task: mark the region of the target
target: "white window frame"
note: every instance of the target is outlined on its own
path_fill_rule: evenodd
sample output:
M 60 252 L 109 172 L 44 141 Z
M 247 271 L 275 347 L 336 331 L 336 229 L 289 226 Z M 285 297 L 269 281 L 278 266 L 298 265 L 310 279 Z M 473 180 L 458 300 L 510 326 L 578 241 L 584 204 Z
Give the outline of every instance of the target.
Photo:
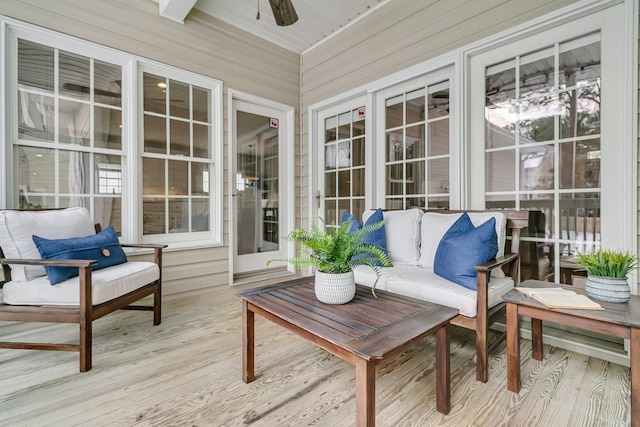
M 4 78 L 0 80 L 0 129 L 0 168 L 2 175 L 0 182 L 0 208 L 18 207 L 17 185 L 13 163 L 13 143 L 17 136 L 17 118 L 15 114 L 17 102 L 17 77 L 13 66 L 17 63 L 16 40 L 20 38 L 121 66 L 123 70 L 122 91 L 122 206 L 122 241 L 134 241 L 171 243 L 170 249 L 218 246 L 223 245 L 223 192 L 224 184 L 222 109 L 222 81 L 173 67 L 90 42 L 8 18 L 0 17 L 0 65 Z M 212 155 L 209 175 L 210 189 L 210 211 L 212 215 L 209 232 L 184 233 L 180 235 L 143 238 L 141 225 L 142 215 L 140 186 L 142 185 L 141 158 L 142 144 L 140 140 L 142 122 L 140 120 L 142 87 L 138 81 L 139 69 L 148 67 L 164 70 L 169 74 L 183 77 L 189 82 L 211 90 Z

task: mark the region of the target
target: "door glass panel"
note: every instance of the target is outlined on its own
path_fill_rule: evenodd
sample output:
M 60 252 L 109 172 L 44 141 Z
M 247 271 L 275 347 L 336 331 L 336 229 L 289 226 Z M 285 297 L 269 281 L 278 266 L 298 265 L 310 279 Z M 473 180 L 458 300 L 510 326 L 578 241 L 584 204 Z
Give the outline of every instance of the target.
M 366 185 L 365 180 L 366 124 L 364 107 L 359 107 L 325 118 L 324 123 L 324 145 L 323 149 L 325 154 L 324 163 L 324 193 L 323 198 L 325 206 L 323 219 L 328 226 L 332 227 L 340 223 L 343 213 L 348 211 L 360 220 L 364 209 L 365 191 Z
M 385 125 L 386 135 L 386 166 L 385 187 L 386 207 L 390 208 L 399 204 L 403 207 L 416 206 L 426 208 L 430 194 L 439 194 L 440 201 L 445 199 L 449 191 L 450 136 L 449 131 L 449 80 L 430 85 L 426 85 L 387 99 L 385 104 L 387 121 Z M 406 111 L 404 116 L 398 114 L 402 110 Z M 404 199 L 399 202 L 398 197 Z
M 237 111 L 237 159 L 236 191 L 237 233 L 237 255 L 245 255 L 279 250 L 279 174 L 279 143 L 278 128 L 270 118 L 263 116 L 241 111 Z
M 576 250 L 583 250 L 598 246 L 601 238 L 600 227 L 600 159 L 601 155 L 600 134 L 600 48 L 599 33 L 552 45 L 540 50 L 487 68 L 485 78 L 485 200 L 488 208 L 512 208 L 530 210 L 530 225 L 526 235 L 522 237 L 521 279 L 555 280 L 560 278 L 560 271 L 570 264 Z

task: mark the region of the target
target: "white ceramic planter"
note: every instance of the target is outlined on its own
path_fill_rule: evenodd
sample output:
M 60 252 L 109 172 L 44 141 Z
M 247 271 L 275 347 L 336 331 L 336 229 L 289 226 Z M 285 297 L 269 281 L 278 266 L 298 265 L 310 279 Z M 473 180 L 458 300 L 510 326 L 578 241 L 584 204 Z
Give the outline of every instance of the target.
M 315 294 L 318 300 L 324 303 L 331 304 L 344 304 L 349 302 L 354 298 L 356 289 L 353 270 L 347 273 L 337 274 L 322 273 L 318 271 L 315 275 Z
M 589 275 L 585 283 L 585 290 L 588 295 L 593 298 L 601 301 L 619 303 L 625 303 L 629 301 L 631 295 L 628 283 L 627 278 L 618 278 L 598 276 Z

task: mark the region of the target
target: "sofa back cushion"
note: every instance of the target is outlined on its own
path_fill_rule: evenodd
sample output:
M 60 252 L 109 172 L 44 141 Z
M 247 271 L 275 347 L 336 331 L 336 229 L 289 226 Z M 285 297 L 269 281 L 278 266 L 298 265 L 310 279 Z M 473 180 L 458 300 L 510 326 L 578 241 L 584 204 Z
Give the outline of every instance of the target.
M 36 235 L 50 239 L 58 239 L 76 237 L 82 237 L 95 234 L 95 228 L 87 208 L 74 207 L 60 210 L 22 211 L 8 210 L 0 211 L 0 245 L 6 258 L 29 259 L 40 259 L 41 256 L 31 236 Z M 28 281 L 46 274 L 44 267 L 40 266 L 16 265 L 11 265 L 11 280 L 16 281 Z
M 462 213 L 453 213 L 449 214 L 430 212 L 425 212 L 422 218 L 421 229 L 421 241 L 419 265 L 426 268 L 433 268 L 435 256 L 438 246 L 443 236 L 456 221 L 461 217 Z M 484 223 L 491 218 L 495 218 L 496 222 L 496 233 L 498 241 L 498 251 L 496 257 L 500 257 L 504 255 L 504 249 L 506 237 L 506 231 L 507 219 L 503 213 L 498 211 L 494 212 L 468 212 L 469 217 L 474 227 L 477 227 Z M 493 271 L 500 276 L 504 276 L 502 270 L 497 269 Z
M 408 209 L 406 210 L 395 210 L 383 211 L 387 244 L 387 252 L 393 264 L 401 264 L 418 265 L 418 261 L 420 257 L 420 227 L 423 211 L 419 209 Z M 365 222 L 375 211 L 372 210 L 363 212 L 363 221 Z

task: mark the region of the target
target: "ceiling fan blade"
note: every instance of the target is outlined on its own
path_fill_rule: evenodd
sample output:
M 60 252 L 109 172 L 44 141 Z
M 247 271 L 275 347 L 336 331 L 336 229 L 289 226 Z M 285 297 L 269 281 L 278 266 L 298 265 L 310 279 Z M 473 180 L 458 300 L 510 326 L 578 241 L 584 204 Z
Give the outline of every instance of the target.
M 276 22 L 278 26 L 286 26 L 290 25 L 294 23 L 298 20 L 298 17 L 291 0 L 269 0 L 270 5 Z

